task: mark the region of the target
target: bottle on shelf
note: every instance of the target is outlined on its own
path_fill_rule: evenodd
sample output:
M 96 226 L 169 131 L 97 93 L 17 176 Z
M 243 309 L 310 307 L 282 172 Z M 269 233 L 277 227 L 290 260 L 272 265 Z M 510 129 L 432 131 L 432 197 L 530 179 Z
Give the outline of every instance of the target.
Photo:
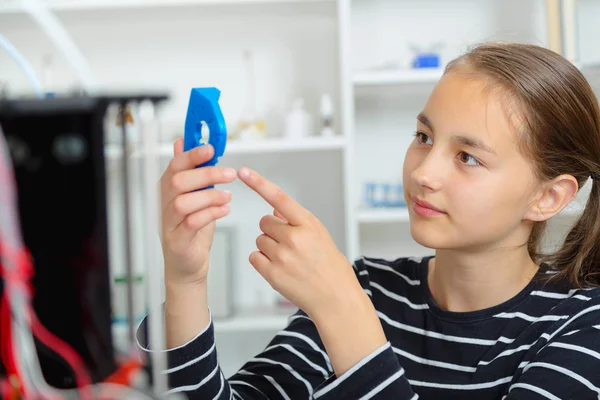
M 289 140 L 297 140 L 314 135 L 311 128 L 313 127 L 312 118 L 308 112 L 304 109 L 304 100 L 300 98 L 294 100 L 292 107 L 292 109 L 286 119 L 284 137 Z
M 321 130 L 320 132 L 321 136 L 326 137 L 334 136 L 333 121 L 333 102 L 329 94 L 323 94 L 321 98 L 320 106 L 321 122 Z

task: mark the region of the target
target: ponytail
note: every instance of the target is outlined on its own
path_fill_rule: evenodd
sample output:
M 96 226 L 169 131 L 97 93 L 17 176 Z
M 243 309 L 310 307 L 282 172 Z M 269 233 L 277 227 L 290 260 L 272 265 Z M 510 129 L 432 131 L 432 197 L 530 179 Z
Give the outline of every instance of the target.
M 550 279 L 566 279 L 577 287 L 600 286 L 600 177 L 593 175 L 591 191 L 585 209 L 574 226 L 566 237 L 563 245 L 556 253 L 543 257 L 543 261 L 558 272 Z

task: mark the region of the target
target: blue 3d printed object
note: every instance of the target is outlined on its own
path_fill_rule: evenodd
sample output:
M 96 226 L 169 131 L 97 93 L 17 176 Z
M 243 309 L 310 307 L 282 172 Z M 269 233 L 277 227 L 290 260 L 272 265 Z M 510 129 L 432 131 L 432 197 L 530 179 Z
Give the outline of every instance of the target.
M 202 138 L 202 122 L 205 122 L 209 130 L 209 134 L 208 143 L 212 145 L 214 149 L 214 156 L 208 161 L 196 167 L 213 166 L 217 164 L 219 159 L 224 153 L 226 145 L 227 134 L 225 121 L 218 102 L 221 93 L 217 88 L 210 87 L 208 88 L 192 88 L 184 128 L 184 151 L 188 151 L 196 147 L 203 145 Z

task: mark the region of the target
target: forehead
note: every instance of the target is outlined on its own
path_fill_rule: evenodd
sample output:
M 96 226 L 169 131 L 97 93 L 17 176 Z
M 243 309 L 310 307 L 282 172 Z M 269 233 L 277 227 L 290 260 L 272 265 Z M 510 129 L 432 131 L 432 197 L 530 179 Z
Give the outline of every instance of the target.
M 517 130 L 507 111 L 507 96 L 502 96 L 499 90 L 491 90 L 488 82 L 482 78 L 459 72 L 448 72 L 440 80 L 432 92 L 425 105 L 423 112 L 430 120 L 435 130 L 436 138 L 457 133 L 463 133 L 484 141 L 498 153 L 514 151 L 518 150 L 517 143 Z

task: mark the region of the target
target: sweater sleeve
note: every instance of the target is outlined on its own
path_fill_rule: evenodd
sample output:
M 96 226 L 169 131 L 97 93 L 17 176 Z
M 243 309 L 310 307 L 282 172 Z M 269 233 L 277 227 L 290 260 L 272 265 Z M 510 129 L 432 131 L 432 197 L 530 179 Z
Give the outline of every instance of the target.
M 315 325 L 307 314 L 300 310 L 289 318 L 287 327 L 275 335 L 265 349 L 247 362 L 227 380 L 219 367 L 212 320 L 207 327 L 188 343 L 180 347 L 167 350 L 169 389 L 168 394 L 182 393 L 191 399 L 216 399 L 220 400 L 237 399 L 316 399 L 325 400 L 347 398 L 367 398 L 400 400 L 416 398 L 389 342 L 360 361 L 340 377 L 336 377 Z M 359 273 L 364 266 L 360 263 L 354 267 L 365 291 L 368 284 Z M 140 340 L 140 347 L 145 351 L 152 351 Z M 145 318 L 138 331 L 145 330 Z
M 504 398 L 508 400 L 559 399 L 600 399 L 600 301 L 596 300 L 586 304 L 576 313 L 572 316 L 556 331 L 548 336 L 546 344 L 540 348 L 532 361 L 520 366 L 523 373 L 510 385 L 508 395 Z
M 325 400 L 347 398 L 405 399 L 410 399 L 414 396 L 389 342 L 366 357 L 340 377 L 336 377 L 326 352 L 313 322 L 302 310 L 291 316 L 288 326 L 277 334 L 260 354 L 246 362 L 243 367 L 227 380 L 219 367 L 212 323 L 187 344 L 177 348 L 166 350 L 168 363 L 169 390 L 166 394 L 183 393 L 190 399 L 276 399 L 308 398 Z M 140 338 L 140 347 L 147 352 L 152 351 Z M 145 329 L 145 319 L 139 329 Z

